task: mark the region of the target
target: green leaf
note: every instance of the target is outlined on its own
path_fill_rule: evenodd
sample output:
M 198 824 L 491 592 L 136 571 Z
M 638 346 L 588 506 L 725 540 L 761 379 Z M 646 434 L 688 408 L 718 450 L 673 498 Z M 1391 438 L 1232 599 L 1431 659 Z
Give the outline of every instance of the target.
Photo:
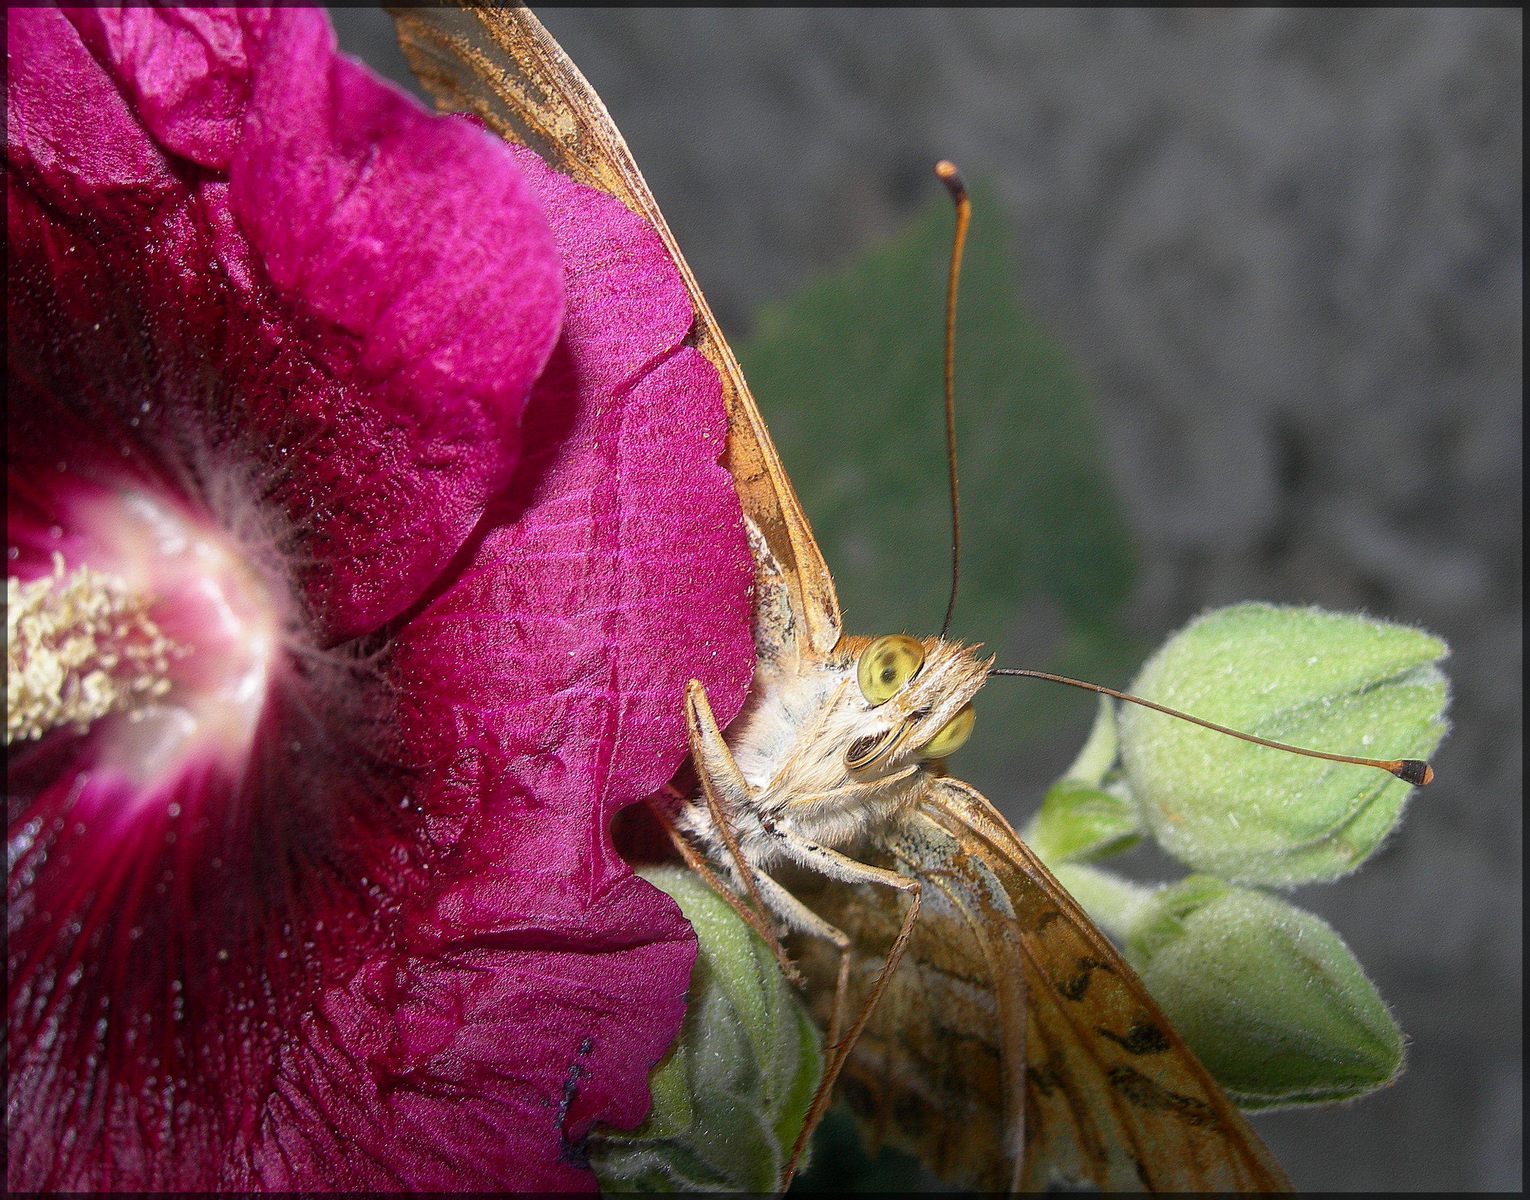
M 1205 876 L 1194 876 L 1157 894 L 1138 912 L 1127 942 L 1129 955 L 1150 991 L 1199 1058 L 1235 1100 L 1247 1109 L 1320 1104 L 1358 1097 L 1392 1082 L 1403 1067 L 1403 1036 L 1376 990 L 1340 936 L 1322 919 L 1265 892 L 1235 887 Z
M 1110 779 L 1117 758 L 1118 740 L 1113 707 L 1108 699 L 1101 696 L 1095 724 L 1073 764 L 1047 792 L 1038 811 L 1022 835 L 1026 843 L 1053 869 L 1062 863 L 1094 861 L 1127 850 L 1141 840 L 1142 832 L 1135 801 L 1120 781 Z
M 1435 664 L 1447 651 L 1439 639 L 1407 626 L 1313 609 L 1244 604 L 1206 614 L 1176 634 L 1145 666 L 1131 688 L 1136 694 L 1234 729 L 1276 741 L 1328 752 L 1378 758 L 1425 758 L 1445 734 L 1446 680 Z M 1356 869 L 1382 842 L 1399 820 L 1411 787 L 1377 769 L 1312 759 L 1249 744 L 1136 706 L 1123 706 L 1119 719 L 1123 766 L 1147 827 L 1166 852 L 1195 868 L 1230 879 L 1276 886 L 1335 879 Z
M 851 631 L 870 635 L 937 630 L 948 600 L 951 548 L 942 391 L 944 309 L 952 220 L 949 202 L 931 177 L 931 204 L 904 234 L 760 314 L 756 335 L 738 347 L 745 372 L 830 566 Z M 1113 622 L 1133 578 L 1133 555 L 1119 501 L 1112 492 L 1086 387 L 1065 353 L 1020 304 L 1002 208 L 991 191 L 974 186 L 975 211 L 961 285 L 956 372 L 963 535 L 961 590 L 952 632 L 1004 653 L 1018 610 L 1054 625 L 1058 651 L 1051 663 L 1013 663 L 1075 673 L 1120 673 L 1141 657 Z M 1016 744 L 1084 711 L 1085 700 L 1044 685 L 1008 679 L 979 698 L 981 733 L 952 766 L 975 786 L 997 792 L 1015 777 Z
M 1094 862 L 1129 849 L 1142 839 L 1135 803 L 1130 797 L 1065 778 L 1048 790 L 1036 815 L 1023 835 L 1025 841 L 1050 867 L 1065 862 Z
M 639 873 L 675 899 L 697 934 L 700 949 L 689 987 L 690 1003 L 680 1037 L 652 1076 L 653 1109 L 641 1128 L 630 1133 L 599 1128 L 590 1140 L 590 1159 L 603 1191 L 690 1191 L 770 1192 L 776 1188 L 780 1173 L 805 1118 L 822 1070 L 818 1033 L 768 947 L 727 904 L 688 870 L 668 866 L 645 868 Z

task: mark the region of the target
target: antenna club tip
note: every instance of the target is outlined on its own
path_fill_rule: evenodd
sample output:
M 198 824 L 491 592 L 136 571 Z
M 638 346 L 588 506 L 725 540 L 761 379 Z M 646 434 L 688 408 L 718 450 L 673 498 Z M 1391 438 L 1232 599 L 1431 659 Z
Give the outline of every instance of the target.
M 1392 773 L 1405 782 L 1416 787 L 1426 787 L 1434 780 L 1434 771 L 1428 762 L 1420 760 L 1401 760 L 1394 769 Z
M 954 195 L 961 196 L 965 194 L 965 186 L 960 173 L 955 164 L 948 160 L 943 159 L 935 164 L 934 173 Z

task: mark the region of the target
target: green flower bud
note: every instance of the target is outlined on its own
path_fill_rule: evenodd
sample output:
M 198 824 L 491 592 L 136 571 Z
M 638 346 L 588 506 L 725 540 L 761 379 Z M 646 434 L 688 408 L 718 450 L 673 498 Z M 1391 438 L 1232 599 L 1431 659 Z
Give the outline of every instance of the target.
M 1402 1069 L 1403 1037 L 1377 992 L 1340 936 L 1322 919 L 1267 893 L 1234 887 L 1208 877 L 1194 876 L 1155 895 L 1154 903 L 1139 915 L 1127 944 L 1130 957 L 1150 991 L 1208 1070 L 1245 1109 L 1326 1103 L 1358 1097 L 1392 1082 Z
M 1434 664 L 1448 652 L 1442 642 L 1414 628 L 1315 609 L 1246 604 L 1207 613 L 1173 637 L 1146 665 L 1130 689 L 1136 694 L 1230 728 L 1275 741 L 1328 752 L 1379 758 L 1423 758 L 1433 751 L 1445 733 L 1446 680 Z M 1314 759 L 1254 745 L 1135 706 L 1123 706 L 1119 719 L 1123 766 L 1147 827 L 1167 852 L 1193 867 L 1231 879 L 1276 886 L 1335 879 L 1354 870 L 1375 851 L 1399 820 L 1410 786 L 1378 769 Z
M 698 936 L 699 954 L 690 979 L 688 1011 L 678 1040 L 650 1078 L 654 1105 L 645 1123 L 632 1133 L 597 1128 L 590 1140 L 590 1160 L 603 1191 L 681 1192 L 686 1191 L 772 1192 L 804 1120 L 822 1071 L 818 1032 L 770 950 L 729 905 L 689 870 L 667 866 L 641 869 L 640 874 L 676 900 Z

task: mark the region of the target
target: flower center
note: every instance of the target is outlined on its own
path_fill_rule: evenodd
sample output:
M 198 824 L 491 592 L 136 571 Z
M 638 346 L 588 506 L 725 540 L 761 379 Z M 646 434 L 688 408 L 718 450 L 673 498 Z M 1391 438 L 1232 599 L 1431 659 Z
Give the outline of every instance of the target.
M 133 711 L 137 703 L 168 693 L 170 658 L 180 649 L 167 639 L 147 614 L 144 598 L 134 595 L 121 580 L 84 566 L 69 572 L 61 554 L 54 554 L 54 574 L 23 583 L 12 576 L 7 581 L 7 743 L 37 739 L 53 729 L 68 726 L 82 733 L 96 720 L 114 711 Z
M 208 755 L 236 765 L 249 752 L 280 656 L 283 611 L 261 578 L 223 532 L 139 491 L 94 495 L 77 507 L 77 562 L 55 551 L 52 574 L 28 580 L 7 579 L 7 744 L 40 738 L 54 729 L 102 730 L 100 765 L 120 770 L 140 784 L 166 779 L 194 755 Z

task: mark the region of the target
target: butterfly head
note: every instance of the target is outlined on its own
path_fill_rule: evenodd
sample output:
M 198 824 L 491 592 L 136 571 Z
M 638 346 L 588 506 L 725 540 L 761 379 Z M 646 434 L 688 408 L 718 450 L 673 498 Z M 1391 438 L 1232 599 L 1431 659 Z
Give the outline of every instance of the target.
M 975 718 L 972 701 L 986 679 L 992 660 L 979 656 L 980 646 L 967 646 L 937 638 L 917 639 L 903 635 L 891 635 L 873 639 L 854 639 L 845 647 L 855 655 L 856 689 L 846 688 L 846 700 L 854 726 L 854 735 L 846 740 L 845 765 L 854 776 L 873 777 L 901 770 L 912 763 L 940 761 L 961 747 L 971 733 Z

